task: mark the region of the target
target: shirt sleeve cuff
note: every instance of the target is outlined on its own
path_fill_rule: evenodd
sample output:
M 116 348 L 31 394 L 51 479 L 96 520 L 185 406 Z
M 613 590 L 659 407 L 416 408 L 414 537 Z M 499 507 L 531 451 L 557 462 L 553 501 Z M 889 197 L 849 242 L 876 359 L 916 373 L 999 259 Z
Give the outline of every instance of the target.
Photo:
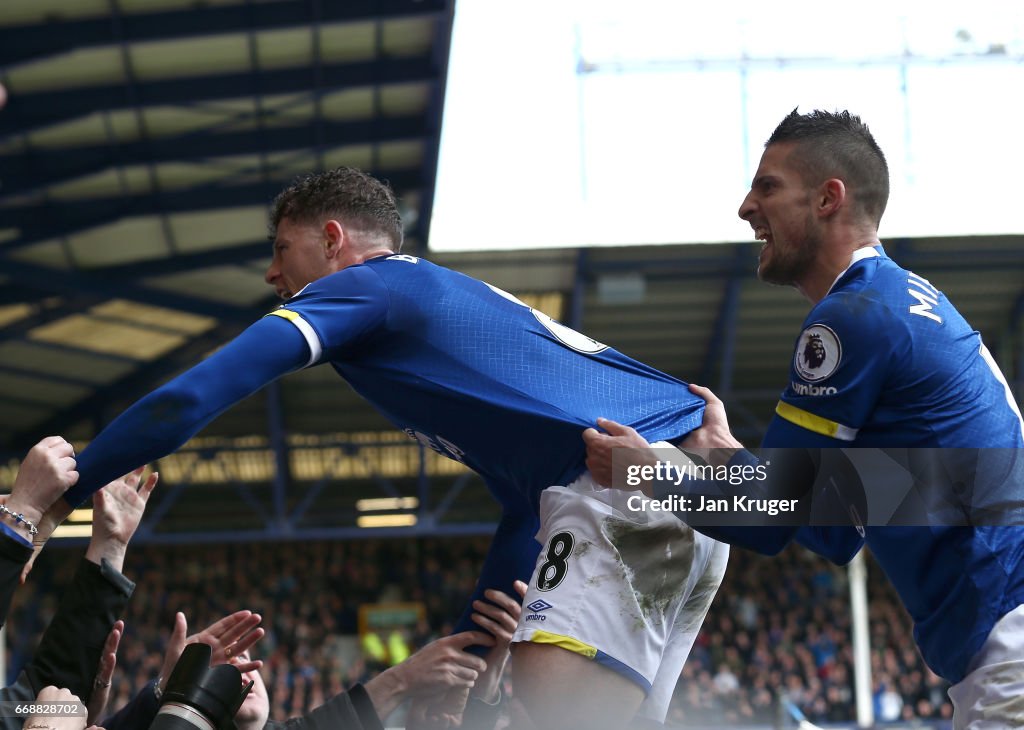
M 751 466 L 756 467 L 760 462 L 759 458 L 749 451 L 745 449 L 740 449 L 733 454 L 727 462 L 727 466 L 731 468 L 735 466 Z
M 136 588 L 136 584 L 116 569 L 113 566 L 106 558 L 102 558 L 99 566 L 99 572 L 102 577 L 116 589 L 124 595 L 130 597 Z
M 9 537 L 24 546 L 33 549 L 33 545 L 30 540 L 3 522 L 0 522 L 0 530 Z
M 362 684 L 355 684 L 348 691 L 349 698 L 358 716 L 363 727 L 369 730 L 383 730 L 383 726 L 382 721 L 373 705 L 372 701 Z

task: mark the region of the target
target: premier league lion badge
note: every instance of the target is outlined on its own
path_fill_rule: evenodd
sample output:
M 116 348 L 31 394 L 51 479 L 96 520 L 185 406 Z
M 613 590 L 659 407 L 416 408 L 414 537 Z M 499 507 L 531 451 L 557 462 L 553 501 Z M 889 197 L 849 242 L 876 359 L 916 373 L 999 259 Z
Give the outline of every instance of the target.
M 808 382 L 818 382 L 826 379 L 834 374 L 841 360 L 842 350 L 839 338 L 828 326 L 817 324 L 805 329 L 800 336 L 794 358 L 794 367 L 800 378 Z

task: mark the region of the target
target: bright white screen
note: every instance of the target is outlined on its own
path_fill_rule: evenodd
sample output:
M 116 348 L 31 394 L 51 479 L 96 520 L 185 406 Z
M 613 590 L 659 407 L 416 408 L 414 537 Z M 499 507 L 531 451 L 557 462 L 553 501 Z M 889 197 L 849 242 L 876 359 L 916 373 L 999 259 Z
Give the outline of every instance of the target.
M 730 1 L 713 6 L 669 0 L 522 0 L 517 3 L 458 0 L 453 34 L 430 243 L 436 251 L 750 240 L 750 228 L 735 215 L 769 134 L 790 109 L 845 108 L 863 116 L 888 157 L 892 192 L 880 233 L 882 238 L 1024 233 L 1015 192 L 1024 158 L 1019 132 L 1024 104 L 1024 15 L 1002 0 L 953 5 L 867 1 L 830 12 L 829 6 L 796 6 Z

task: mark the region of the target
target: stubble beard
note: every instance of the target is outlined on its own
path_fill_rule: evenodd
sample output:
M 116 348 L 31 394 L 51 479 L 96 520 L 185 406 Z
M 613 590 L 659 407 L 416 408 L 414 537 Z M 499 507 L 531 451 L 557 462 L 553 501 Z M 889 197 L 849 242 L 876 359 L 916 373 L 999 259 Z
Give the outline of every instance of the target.
M 821 239 L 816 233 L 813 220 L 809 217 L 805 224 L 804 232 L 799 237 L 791 236 L 788 244 L 783 250 L 774 239 L 768 248 L 768 260 L 760 260 L 757 272 L 758 279 L 766 283 L 783 286 L 795 286 L 811 270 Z

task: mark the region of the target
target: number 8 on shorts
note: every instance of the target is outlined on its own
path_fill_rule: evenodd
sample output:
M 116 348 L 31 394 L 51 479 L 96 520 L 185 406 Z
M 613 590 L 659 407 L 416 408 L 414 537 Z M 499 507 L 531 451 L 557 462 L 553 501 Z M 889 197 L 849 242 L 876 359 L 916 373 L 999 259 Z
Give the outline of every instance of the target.
M 566 576 L 568 569 L 567 561 L 571 554 L 575 543 L 573 535 L 566 530 L 553 535 L 549 542 L 545 561 L 537 572 L 537 589 L 541 591 L 549 591 L 558 586 Z

